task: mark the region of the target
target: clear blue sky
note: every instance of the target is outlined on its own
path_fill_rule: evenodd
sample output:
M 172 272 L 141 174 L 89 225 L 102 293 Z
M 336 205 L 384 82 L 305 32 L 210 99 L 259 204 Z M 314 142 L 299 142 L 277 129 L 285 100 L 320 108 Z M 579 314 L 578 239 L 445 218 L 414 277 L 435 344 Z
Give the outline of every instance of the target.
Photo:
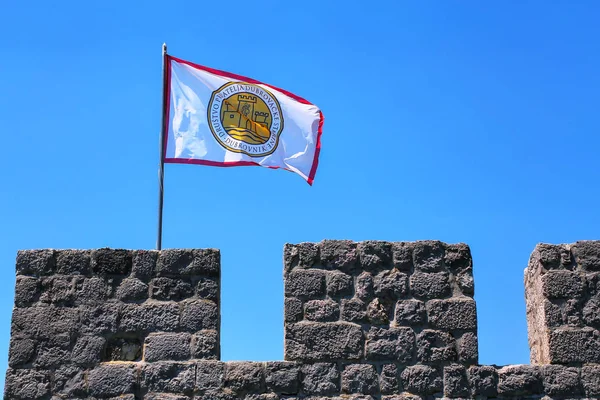
M 528 363 L 523 274 L 530 253 L 538 241 L 556 243 L 599 238 L 600 125 L 598 114 L 600 86 L 599 6 L 595 1 L 457 2 L 259 2 L 115 2 L 9 2 L 2 5 L 0 68 L 0 117 L 2 128 L 0 219 L 0 385 L 6 367 L 14 284 L 14 261 L 18 248 L 153 248 L 155 242 L 158 132 L 160 123 L 161 45 L 166 41 L 173 56 L 251 77 L 288 90 L 317 104 L 326 115 L 320 165 L 313 188 L 294 174 L 254 167 L 220 169 L 200 166 L 166 165 L 164 247 L 214 247 L 222 249 L 222 355 L 224 360 L 275 360 L 283 358 L 283 320 L 282 249 L 285 242 L 319 241 L 325 238 L 407 241 L 426 239 L 468 243 L 473 250 L 479 322 L 480 363 Z

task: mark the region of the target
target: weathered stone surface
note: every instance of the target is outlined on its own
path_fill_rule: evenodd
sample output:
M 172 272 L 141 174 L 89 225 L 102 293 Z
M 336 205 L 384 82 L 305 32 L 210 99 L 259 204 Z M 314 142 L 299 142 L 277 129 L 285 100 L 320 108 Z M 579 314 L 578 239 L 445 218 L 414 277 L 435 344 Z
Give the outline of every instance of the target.
M 437 241 L 423 241 L 414 243 L 413 256 L 413 262 L 415 271 L 430 272 L 438 271 L 444 265 L 444 248 L 442 243 Z
M 588 271 L 600 271 L 600 241 L 578 241 L 571 247 L 571 251 L 575 258 L 577 265 L 581 268 Z
M 104 337 L 98 336 L 85 335 L 78 338 L 73 349 L 71 359 L 72 362 L 79 365 L 92 365 L 97 364 L 102 360 L 102 356 L 106 345 L 106 340 Z
M 473 299 L 461 299 L 435 300 L 428 301 L 426 305 L 428 318 L 431 327 L 441 329 L 460 329 L 465 330 L 476 329 L 477 325 L 477 319 L 475 303 Z
M 150 285 L 151 297 L 158 300 L 170 300 L 179 301 L 194 295 L 194 289 L 190 283 L 181 279 L 176 279 L 165 277 L 160 277 L 151 280 Z
M 334 301 L 328 299 L 326 300 L 313 300 L 307 301 L 304 307 L 304 314 L 306 320 L 323 322 L 338 321 L 340 312 L 338 303 Z
M 201 361 L 196 364 L 196 387 L 201 392 L 213 391 L 219 389 L 223 386 L 225 378 L 225 363 L 218 361 Z
M 124 304 L 121 310 L 119 325 L 119 330 L 123 332 L 134 332 L 173 331 L 179 329 L 179 319 L 180 307 L 177 303 L 147 302 L 141 305 L 133 304 Z M 185 323 L 189 323 L 189 318 L 187 318 Z M 192 331 L 200 330 L 200 328 Z
M 185 394 L 191 395 L 194 390 L 196 377 L 196 365 L 192 363 L 156 362 L 158 363 L 154 363 L 144 364 L 141 370 L 140 380 L 142 389 L 149 392 L 159 392 Z
M 426 311 L 424 303 L 418 300 L 401 300 L 397 302 L 395 310 L 395 324 L 401 326 L 411 326 L 422 325 L 426 323 Z
M 320 245 L 320 252 L 321 264 L 325 267 L 331 269 L 337 269 L 343 271 L 351 270 L 358 262 L 357 244 L 347 240 L 324 240 Z
M 105 279 L 98 277 L 92 277 L 90 278 L 76 278 L 73 282 L 73 292 L 74 302 L 78 305 L 84 305 L 88 306 L 99 305 L 103 303 L 111 296 L 112 288 L 112 279 Z
M 131 278 L 127 279 L 124 279 L 119 286 L 116 291 L 115 297 L 120 300 L 125 301 L 130 301 L 143 300 L 148 297 L 148 285 L 136 278 Z
M 51 376 L 51 389 L 52 393 L 63 398 L 86 397 L 87 391 L 87 371 L 81 369 L 77 366 L 67 365 L 54 370 Z
M 341 376 L 341 386 L 343 394 L 344 393 L 377 394 L 379 392 L 378 375 L 374 366 L 367 364 L 349 364 L 344 367 Z
M 378 298 L 373 299 L 367 307 L 367 318 L 372 324 L 377 325 L 387 325 L 389 322 L 389 315 L 391 312 L 392 303 L 388 301 L 382 301 Z
M 469 383 L 465 367 L 461 365 L 452 365 L 444 367 L 443 385 L 444 387 L 444 395 L 452 398 L 469 397 L 470 395 Z
M 15 294 L 15 307 L 26 307 L 37 301 L 40 295 L 41 287 L 41 283 L 39 279 L 34 277 L 24 276 L 20 275 L 16 277 Z
M 141 360 L 143 343 L 141 338 L 134 335 L 129 337 L 112 337 L 108 342 L 105 355 L 105 361 L 137 361 Z
M 301 366 L 302 376 L 302 386 L 303 392 L 309 395 L 314 395 L 321 396 L 334 394 L 338 394 L 340 390 L 340 374 L 335 363 L 316 363 L 314 364 L 305 364 Z
M 282 394 L 297 394 L 300 386 L 300 365 L 294 362 L 267 362 L 265 372 L 265 381 L 267 390 Z
M 188 333 L 151 333 L 146 338 L 145 342 L 144 359 L 148 362 L 172 360 L 177 361 L 190 359 L 191 339 L 191 335 Z
M 401 378 L 403 383 L 404 389 L 412 393 L 424 395 L 432 394 L 437 392 L 441 392 L 443 387 L 443 382 L 439 372 L 435 368 L 424 365 L 414 365 L 406 368 L 401 374 Z
M 596 397 L 600 396 L 600 365 L 596 364 L 592 364 L 590 365 L 584 365 L 581 370 L 581 377 L 580 377 L 585 396 L 590 397 Z
M 347 300 L 342 298 L 341 315 L 342 320 L 350 322 L 361 323 L 367 321 L 367 305 L 361 300 L 357 298 Z
M 123 365 L 106 364 L 97 367 L 89 371 L 88 380 L 89 393 L 93 396 L 102 398 L 121 395 L 130 393 L 134 393 L 136 381 L 136 372 L 134 366 L 130 365 Z
M 159 251 L 149 250 L 134 250 L 132 253 L 132 276 L 141 280 L 145 282 L 148 282 L 152 276 L 155 269 Z
M 40 369 L 51 369 L 69 363 L 71 357 L 70 344 L 71 346 L 70 336 L 67 334 L 58 334 L 48 339 L 48 340 L 39 342 L 37 348 L 37 355 L 33 362 L 33 367 Z
M 285 294 L 288 296 L 294 296 L 300 298 L 318 298 L 324 295 L 326 289 L 324 272 L 319 270 L 294 270 L 285 278 Z
M 356 279 L 355 287 L 355 291 L 356 297 L 365 301 L 371 299 L 374 295 L 374 281 L 373 277 L 370 273 L 366 272 L 362 272 Z
M 109 303 L 99 306 L 85 307 L 80 309 L 79 313 L 81 325 L 81 333 L 86 334 L 101 334 L 116 333 L 117 329 L 117 320 L 121 312 L 121 304 L 117 303 Z
M 563 253 L 570 252 L 562 246 L 541 243 L 536 246 L 532 256 L 537 257 L 545 269 L 557 269 L 564 265 L 563 260 L 565 260 Z M 568 258 L 570 263 L 570 253 Z
M 446 298 L 451 292 L 448 273 L 444 272 L 432 273 L 416 272 L 410 276 L 410 288 L 411 292 L 415 297 L 427 299 L 440 298 Z
M 292 297 L 286 297 L 284 301 L 284 318 L 286 323 L 292 323 L 297 322 L 303 319 L 303 305 L 302 301 L 296 298 Z
M 34 339 L 48 339 L 61 334 L 75 334 L 79 329 L 79 310 L 75 308 L 48 306 L 35 306 L 37 307 L 19 308 L 15 308 L 13 312 L 11 330 L 11 336 L 18 335 L 28 336 Z
M 379 382 L 380 390 L 382 394 L 388 394 L 399 393 L 400 389 L 399 387 L 398 370 L 397 366 L 394 364 L 384 364 L 381 369 L 380 379 Z
M 90 267 L 91 257 L 91 252 L 88 250 L 59 250 L 55 252 L 56 268 L 56 274 L 67 275 L 73 274 L 88 275 L 91 271 Z
M 5 394 L 5 399 L 24 400 L 30 400 L 47 399 L 50 395 L 50 380 L 49 375 L 43 371 L 39 371 L 27 369 L 13 369 L 9 368 L 6 373 Z
M 461 243 L 457 244 L 449 244 L 445 246 L 444 263 L 445 265 L 451 272 L 456 274 L 466 270 L 472 268 L 472 259 L 470 249 L 468 245 Z
M 364 340 L 362 330 L 358 325 L 342 322 L 328 323 L 306 322 L 299 322 L 301 323 L 291 324 L 286 327 L 285 336 L 285 359 L 291 361 L 323 361 L 339 359 L 356 360 L 362 358 Z
M 579 368 L 570 368 L 558 365 L 541 365 L 541 371 L 543 382 L 544 393 L 550 396 L 573 396 L 581 394 L 582 390 L 579 375 Z
M 572 298 L 577 297 L 582 293 L 583 287 L 582 279 L 578 273 L 564 270 L 557 270 L 553 271 L 549 271 L 541 277 L 543 293 L 546 297 L 551 299 L 558 298 Z
M 400 242 L 396 242 L 392 244 L 392 258 L 393 266 L 397 269 L 404 272 L 411 272 L 413 268 L 413 249 L 414 247 L 412 243 Z
M 174 249 L 170 250 L 162 250 L 159 254 L 156 265 L 156 274 L 159 276 L 182 276 L 203 275 L 216 277 L 220 275 L 220 252 L 215 249 Z
M 130 274 L 132 267 L 132 254 L 130 250 L 112 249 L 105 248 L 92 251 L 91 256 L 91 267 L 93 272 L 97 274 L 112 275 L 121 275 Z
M 347 274 L 339 272 L 332 272 L 326 275 L 326 282 L 327 294 L 332 297 L 339 297 L 351 295 L 353 292 L 353 284 L 352 277 Z
M 319 257 L 320 253 L 319 245 L 315 243 L 288 244 L 290 243 L 284 245 L 284 270 L 289 272 L 292 269 L 296 267 L 303 268 L 310 268 L 319 263 L 320 259 Z
M 458 360 L 464 363 L 472 365 L 477 364 L 478 358 L 478 339 L 476 334 L 472 332 L 466 332 L 457 340 Z
M 36 343 L 34 340 L 26 338 L 17 338 L 13 337 L 10 342 L 9 353 L 9 366 L 13 368 L 18 367 L 27 363 L 31 362 L 34 356 L 36 347 Z
M 216 304 L 210 301 L 204 300 L 192 300 L 179 303 L 182 305 L 181 320 L 180 318 L 181 329 L 187 330 L 189 332 L 194 332 L 206 329 L 210 329 L 215 330 L 219 328 L 219 320 L 220 318 L 218 308 Z
M 225 386 L 234 392 L 240 394 L 246 393 L 259 392 L 264 386 L 264 369 L 262 363 L 248 362 L 230 362 L 226 364 Z
M 497 394 L 497 387 L 498 377 L 496 369 L 491 366 L 471 366 L 468 371 L 469 382 L 473 395 L 478 395 L 490 397 L 495 397 Z
M 436 363 L 446 361 L 457 361 L 457 352 L 455 346 L 455 340 L 449 333 L 442 331 L 428 330 L 424 330 L 416 336 L 417 350 L 417 361 L 425 363 Z
M 376 296 L 382 298 L 395 299 L 404 297 L 408 292 L 408 278 L 406 274 L 402 273 L 395 269 L 382 271 L 374 277 L 374 292 Z
M 201 278 L 198 282 L 196 286 L 196 295 L 201 299 L 211 300 L 216 303 L 219 302 L 219 284 L 216 280 L 208 278 Z
M 220 353 L 219 349 L 220 347 L 218 330 L 202 330 L 194 335 L 192 339 L 192 358 L 199 359 L 218 360 L 220 357 Z
M 366 357 L 368 360 L 385 361 L 397 361 L 404 364 L 410 363 L 413 359 L 415 348 L 415 337 L 412 329 L 403 327 L 386 329 L 382 328 L 373 327 L 367 332 L 366 349 Z
M 391 243 L 382 241 L 366 241 L 358 243 L 357 247 L 360 263 L 363 269 L 372 270 L 381 267 L 390 267 L 392 262 L 392 247 Z
M 55 270 L 55 265 L 54 250 L 22 250 L 17 252 L 16 267 L 16 271 L 18 275 L 25 275 L 44 276 L 53 274 Z
M 470 297 L 474 296 L 474 281 L 472 273 L 472 270 L 468 269 L 467 268 L 466 272 L 456 275 L 456 282 L 459 288 L 463 294 Z
M 600 299 L 593 298 L 586 302 L 583 308 L 582 313 L 583 319 L 586 325 L 596 327 L 600 327 Z M 556 324 L 552 326 L 559 325 Z
M 570 363 L 574 362 L 593 363 L 600 363 L 600 332 L 592 328 L 559 328 L 550 332 L 548 345 L 549 351 L 549 359 L 553 363 Z
M 541 394 L 543 391 L 542 381 L 539 367 L 527 365 L 514 365 L 501 368 L 498 372 L 498 394 L 504 396 L 521 396 Z

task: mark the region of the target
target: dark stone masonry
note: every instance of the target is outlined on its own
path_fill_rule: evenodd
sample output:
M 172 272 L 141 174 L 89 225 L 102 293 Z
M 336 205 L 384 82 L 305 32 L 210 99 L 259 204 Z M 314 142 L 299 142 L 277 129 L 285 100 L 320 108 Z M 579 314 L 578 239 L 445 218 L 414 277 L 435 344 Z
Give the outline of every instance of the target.
M 220 362 L 220 252 L 212 249 L 141 251 L 104 249 L 92 250 L 24 250 L 17 254 L 15 300 L 4 398 L 19 400 L 51 399 L 198 400 L 240 399 L 253 400 L 304 399 L 310 400 L 527 399 L 600 399 L 600 242 L 580 242 L 570 245 L 537 245 L 525 273 L 525 292 L 532 365 L 478 366 L 477 316 L 474 295 L 473 267 L 469 246 L 429 241 L 408 243 L 327 241 L 284 246 L 284 289 L 285 361 L 261 362 Z

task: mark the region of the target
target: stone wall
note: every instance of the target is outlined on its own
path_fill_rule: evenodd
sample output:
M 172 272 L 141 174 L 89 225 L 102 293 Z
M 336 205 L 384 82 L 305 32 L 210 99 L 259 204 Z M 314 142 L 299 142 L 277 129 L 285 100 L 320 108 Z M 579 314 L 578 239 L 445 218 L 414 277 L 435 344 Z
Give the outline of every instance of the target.
M 429 241 L 409 243 L 327 241 L 284 246 L 285 308 L 285 361 L 261 362 L 221 362 L 219 346 L 220 256 L 217 250 L 165 250 L 160 252 L 100 249 L 91 251 L 43 250 L 18 252 L 17 276 L 5 399 L 112 399 L 145 400 L 236 399 L 259 400 L 298 399 L 325 400 L 383 400 L 451 398 L 554 399 L 600 398 L 599 320 L 600 310 L 600 242 L 579 242 L 573 245 L 537 245 L 525 274 L 528 323 L 532 365 L 486 366 L 477 365 L 477 331 L 471 256 L 468 246 Z

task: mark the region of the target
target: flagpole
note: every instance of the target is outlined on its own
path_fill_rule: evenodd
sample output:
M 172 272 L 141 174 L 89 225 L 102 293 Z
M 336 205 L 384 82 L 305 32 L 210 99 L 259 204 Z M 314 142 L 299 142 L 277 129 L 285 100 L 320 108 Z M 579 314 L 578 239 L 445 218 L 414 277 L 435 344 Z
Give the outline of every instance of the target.
M 162 249 L 162 223 L 163 215 L 164 169 L 164 150 L 166 119 L 167 109 L 166 111 L 167 97 L 168 96 L 167 89 L 167 47 L 166 43 L 163 43 L 162 48 L 162 72 L 163 76 L 162 105 L 162 120 L 160 133 L 159 154 L 160 161 L 159 164 L 159 186 L 158 209 L 158 227 L 156 247 L 157 251 Z

